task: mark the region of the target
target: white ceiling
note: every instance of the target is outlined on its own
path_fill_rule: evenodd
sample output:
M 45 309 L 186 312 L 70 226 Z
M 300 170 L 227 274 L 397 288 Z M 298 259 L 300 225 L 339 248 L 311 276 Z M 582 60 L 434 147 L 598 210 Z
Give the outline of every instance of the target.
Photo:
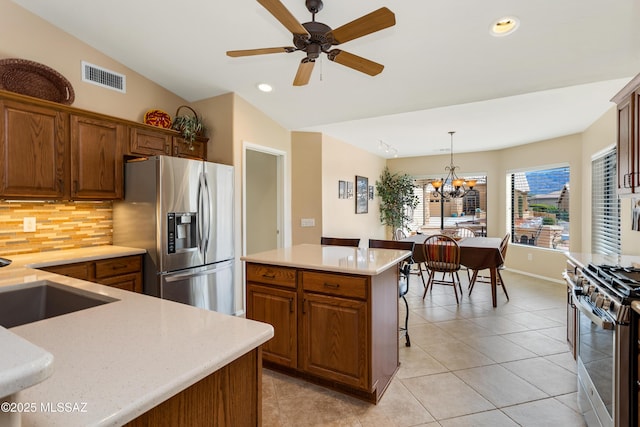
M 448 131 L 455 130 L 454 152 L 469 152 L 500 148 L 580 132 L 611 107 L 610 98 L 640 70 L 640 3 L 636 0 L 485 0 L 327 0 L 315 19 L 335 28 L 385 5 L 396 14 L 396 26 L 340 45 L 341 49 L 385 65 L 384 71 L 374 78 L 325 59 L 317 62 L 309 85 L 295 88 L 291 84 L 303 52 L 232 58 L 225 55 L 226 50 L 292 46 L 292 35 L 255 0 L 111 0 L 107 3 L 84 0 L 12 0 L 185 99 L 195 101 L 233 91 L 288 129 L 319 131 L 382 156 L 389 156 L 379 149 L 380 140 L 396 149 L 400 157 L 441 153 L 450 146 Z M 521 21 L 519 29 L 508 37 L 495 37 L 489 34 L 490 23 L 504 16 L 515 16 Z M 301 23 L 312 20 L 303 0 L 280 0 Z M 273 85 L 274 91 L 266 95 L 255 88 L 260 81 Z

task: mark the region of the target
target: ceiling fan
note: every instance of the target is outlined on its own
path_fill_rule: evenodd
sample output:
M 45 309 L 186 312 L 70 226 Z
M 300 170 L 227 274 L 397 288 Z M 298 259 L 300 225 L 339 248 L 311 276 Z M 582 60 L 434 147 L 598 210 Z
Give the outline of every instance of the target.
M 384 69 L 383 65 L 339 49 L 331 49 L 332 47 L 395 25 L 395 15 L 388 8 L 383 7 L 335 29 L 331 29 L 328 25 L 315 21 L 315 16 L 323 7 L 323 0 L 306 0 L 305 4 L 312 16 L 312 21 L 300 24 L 285 6 L 278 0 L 256 0 L 264 7 L 293 34 L 293 46 L 227 51 L 227 55 L 231 57 L 237 57 L 276 53 L 289 53 L 297 51 L 302 51 L 306 53 L 299 66 L 293 82 L 294 87 L 308 84 L 316 59 L 323 53 L 327 54 L 328 59 L 371 76 L 379 74 Z

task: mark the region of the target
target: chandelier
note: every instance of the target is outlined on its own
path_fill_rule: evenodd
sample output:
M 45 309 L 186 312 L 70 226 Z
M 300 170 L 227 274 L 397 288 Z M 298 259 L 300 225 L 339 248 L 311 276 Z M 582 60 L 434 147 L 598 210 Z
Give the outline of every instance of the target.
M 462 197 L 473 189 L 478 181 L 474 179 L 470 179 L 466 180 L 458 177 L 456 171 L 459 166 L 454 165 L 453 156 L 453 136 L 456 131 L 449 131 L 451 140 L 450 161 L 450 165 L 445 168 L 447 175 L 444 179 L 430 181 L 434 188 L 437 196 L 443 199 L 450 199 Z M 444 186 L 448 187 L 446 190 Z

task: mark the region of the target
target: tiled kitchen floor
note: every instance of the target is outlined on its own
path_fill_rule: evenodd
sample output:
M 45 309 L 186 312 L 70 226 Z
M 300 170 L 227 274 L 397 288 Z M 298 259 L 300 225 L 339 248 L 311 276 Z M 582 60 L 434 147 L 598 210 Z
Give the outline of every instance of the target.
M 498 287 L 498 307 L 491 308 L 490 285 L 477 283 L 471 298 L 466 291 L 466 273 L 461 272 L 465 294 L 458 307 L 451 286 L 438 286 L 422 301 L 422 284 L 418 276 L 412 276 L 409 298 L 411 347 L 404 347 L 404 336 L 400 341 L 400 369 L 379 403 L 375 405 L 269 370 L 263 370 L 263 426 L 444 426 L 521 426 L 568 427 L 585 425 L 576 410 L 576 366 L 565 341 L 566 294 L 564 285 L 505 271 L 503 275 L 510 297 L 509 303 Z M 404 304 L 400 304 L 402 317 L 404 313 Z

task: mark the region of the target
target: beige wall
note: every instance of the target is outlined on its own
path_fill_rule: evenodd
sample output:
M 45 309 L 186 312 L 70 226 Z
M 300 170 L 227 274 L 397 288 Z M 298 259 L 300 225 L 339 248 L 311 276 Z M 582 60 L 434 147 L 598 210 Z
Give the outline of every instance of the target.
M 355 214 L 355 196 L 351 199 L 338 199 L 338 180 L 353 181 L 355 194 L 355 175 L 367 177 L 370 185 L 374 186 L 385 166 L 385 159 L 331 137 L 324 135 L 322 141 L 322 235 L 333 237 L 356 237 L 361 239 L 360 246 L 367 246 L 369 238 L 383 238 L 392 236 L 386 234 L 385 227 L 380 223 L 379 214 L 379 199 L 376 197 L 368 202 L 368 214 Z
M 322 174 L 323 162 L 322 157 L 323 137 L 321 133 L 303 132 L 292 132 L 292 244 L 313 243 L 318 244 L 322 235 L 323 225 L 323 200 L 322 185 L 323 181 Z M 301 227 L 302 218 L 313 219 L 315 225 L 311 227 Z
M 75 92 L 75 100 L 72 106 L 135 121 L 142 121 L 145 112 L 152 108 L 159 108 L 173 116 L 179 105 L 185 104 L 184 100 L 119 63 L 8 0 L 0 0 L 0 58 L 19 58 L 35 61 L 48 66 L 59 72 L 69 80 Z M 104 68 L 126 75 L 126 94 L 83 82 L 81 76 L 81 63 L 82 59 Z

